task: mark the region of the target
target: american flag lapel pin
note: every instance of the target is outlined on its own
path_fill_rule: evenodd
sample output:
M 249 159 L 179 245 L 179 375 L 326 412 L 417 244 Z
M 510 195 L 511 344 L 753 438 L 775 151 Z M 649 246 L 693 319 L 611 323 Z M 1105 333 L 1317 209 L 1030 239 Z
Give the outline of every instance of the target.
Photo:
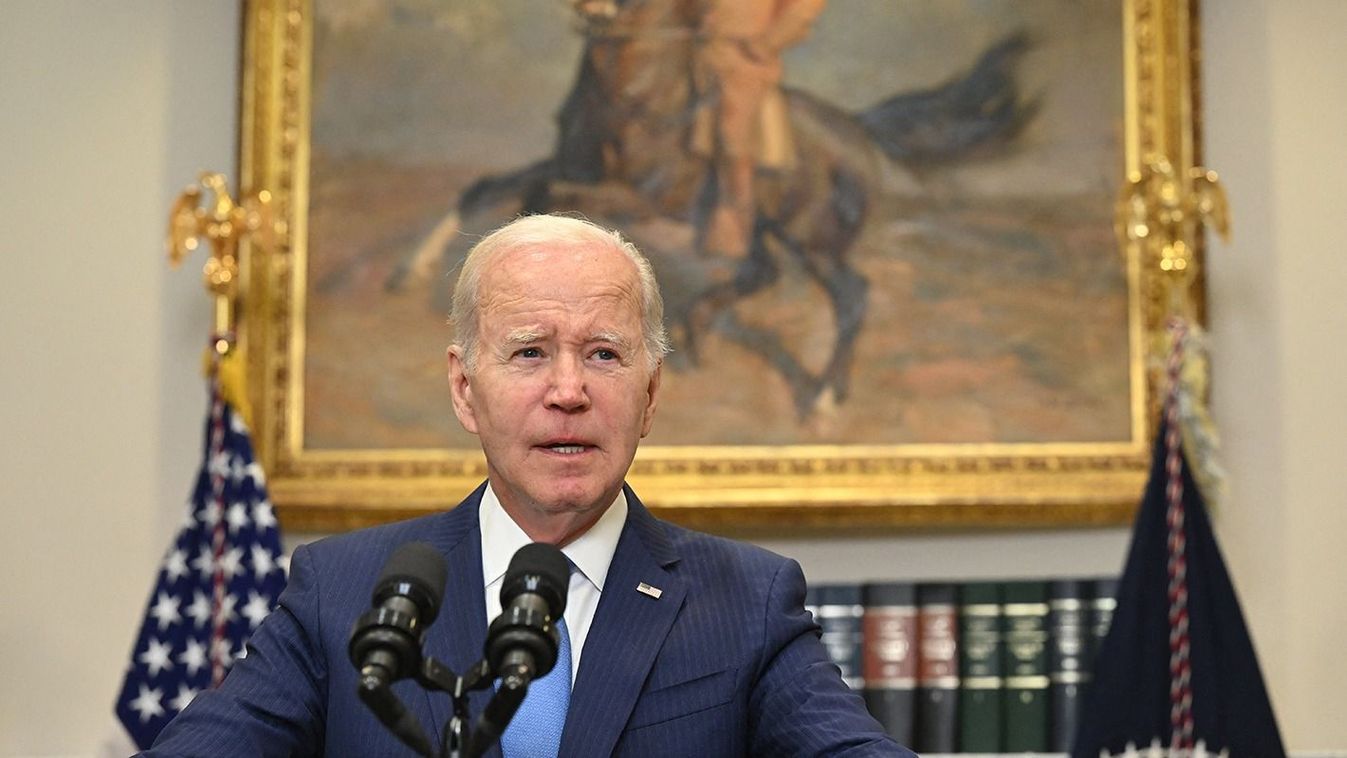
M 662 590 L 649 584 L 641 581 L 637 586 L 638 591 L 655 599 L 659 599 L 662 594 Z

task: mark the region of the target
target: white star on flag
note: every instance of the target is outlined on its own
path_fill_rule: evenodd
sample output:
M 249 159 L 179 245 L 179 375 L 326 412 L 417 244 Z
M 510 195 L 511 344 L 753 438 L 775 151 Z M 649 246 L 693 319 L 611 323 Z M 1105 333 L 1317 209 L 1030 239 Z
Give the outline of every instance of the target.
M 187 615 L 192 618 L 198 627 L 203 626 L 210 620 L 211 614 L 211 609 L 209 599 L 200 591 L 195 591 L 192 604 L 187 608 Z
M 160 671 L 172 668 L 172 661 L 170 660 L 171 646 L 153 638 L 149 640 L 147 650 L 140 655 L 139 661 L 148 667 L 150 678 L 158 675 Z
M 226 517 L 229 527 L 230 534 L 235 534 L 241 529 L 247 526 L 249 522 L 248 509 L 244 502 L 235 502 L 229 507 Z
M 198 556 L 190 565 L 197 570 L 204 578 L 208 578 L 214 573 L 214 557 L 212 549 L 209 545 L 201 545 Z
M 276 526 L 277 522 L 275 518 L 272 504 L 269 501 L 263 500 L 254 505 L 253 512 L 253 519 L 258 529 L 267 529 Z
M 246 469 L 247 476 L 253 480 L 255 486 L 259 488 L 265 485 L 265 476 L 264 471 L 260 464 L 254 461 L 247 464 Z
M 157 621 L 158 629 L 162 631 L 172 624 L 179 622 L 182 618 L 179 611 L 181 600 L 167 593 L 160 592 L 158 596 L 156 603 L 150 610 L 150 615 Z
M 277 567 L 270 552 L 263 546 L 259 544 L 254 544 L 251 549 L 251 561 L 256 577 L 260 580 L 264 578 L 273 571 Z
M 221 507 L 220 503 L 214 500 L 210 500 L 204 508 L 201 517 L 204 524 L 209 528 L 213 528 L 218 524 L 221 517 Z
M 175 549 L 170 552 L 165 561 L 163 568 L 171 582 L 175 582 L 187 573 L 189 569 L 186 563 L 186 553 L 180 549 Z
M 237 547 L 232 547 L 221 558 L 219 567 L 226 580 L 232 580 L 241 570 L 241 562 L 243 557 L 243 553 L 241 549 Z
M 270 611 L 270 607 L 267 599 L 254 591 L 250 591 L 248 601 L 241 612 L 244 617 L 248 619 L 251 628 L 255 628 L 263 621 Z
M 130 708 L 138 712 L 142 722 L 148 721 L 151 717 L 163 715 L 164 710 L 160 702 L 162 694 L 158 688 L 152 689 L 143 684 L 139 688 L 139 696 L 129 703 Z
M 191 688 L 184 684 L 179 684 L 179 688 L 177 696 L 169 702 L 170 707 L 179 712 L 186 708 L 199 692 L 199 690 Z
M 176 660 L 186 666 L 189 675 L 194 676 L 201 668 L 207 664 L 206 647 L 195 638 L 188 638 L 185 649 Z

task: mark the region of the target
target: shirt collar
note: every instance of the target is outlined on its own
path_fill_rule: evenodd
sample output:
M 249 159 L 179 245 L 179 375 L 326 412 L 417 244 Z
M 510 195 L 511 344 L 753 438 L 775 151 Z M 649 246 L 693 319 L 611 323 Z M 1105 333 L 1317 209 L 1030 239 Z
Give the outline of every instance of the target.
M 624 490 L 619 490 L 617 497 L 594 525 L 562 549 L 563 553 L 583 576 L 601 592 L 628 513 L 628 506 Z M 504 509 L 489 482 L 481 500 L 479 515 L 482 544 L 483 587 L 487 587 L 503 577 L 515 552 L 521 547 L 533 541 L 514 521 Z

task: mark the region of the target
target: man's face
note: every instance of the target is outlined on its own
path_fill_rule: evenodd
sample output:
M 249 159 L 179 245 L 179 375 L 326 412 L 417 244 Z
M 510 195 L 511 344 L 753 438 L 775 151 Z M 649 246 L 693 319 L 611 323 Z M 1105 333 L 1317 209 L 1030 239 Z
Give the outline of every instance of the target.
M 458 347 L 449 349 L 449 375 L 456 416 L 467 430 L 478 435 L 487 459 L 492 486 L 509 514 L 536 540 L 561 528 L 586 529 L 616 497 L 639 442 L 651 429 L 659 383 L 659 367 L 651 373 L 644 345 L 637 268 L 625 255 L 602 246 L 564 249 L 529 249 L 504 253 L 486 264 L 479 283 L 478 348 L 475 372 L 468 374 Z

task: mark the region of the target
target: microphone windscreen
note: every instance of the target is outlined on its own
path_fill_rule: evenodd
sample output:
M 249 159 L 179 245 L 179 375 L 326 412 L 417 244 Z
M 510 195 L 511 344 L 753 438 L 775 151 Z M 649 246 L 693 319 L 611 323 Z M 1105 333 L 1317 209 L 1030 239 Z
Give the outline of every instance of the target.
M 374 601 L 376 605 L 395 594 L 406 595 L 416 603 L 424 616 L 422 622 L 428 625 L 438 613 L 442 600 L 447 579 L 447 562 L 441 553 L 425 542 L 411 542 L 398 547 L 384 567 L 374 590 Z
M 570 565 L 563 552 L 553 545 L 545 543 L 531 543 L 520 548 L 512 558 L 501 589 L 502 607 L 508 606 L 513 598 L 523 592 L 534 592 L 546 598 L 552 617 L 560 617 L 565 609 L 570 580 Z

